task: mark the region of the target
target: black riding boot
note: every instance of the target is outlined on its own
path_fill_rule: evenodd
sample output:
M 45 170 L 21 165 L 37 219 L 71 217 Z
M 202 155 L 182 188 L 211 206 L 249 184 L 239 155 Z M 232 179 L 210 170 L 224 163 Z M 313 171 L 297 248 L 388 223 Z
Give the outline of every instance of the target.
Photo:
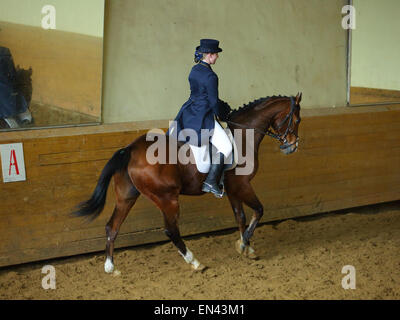
M 217 198 L 222 198 L 224 194 L 224 192 L 219 188 L 218 183 L 224 168 L 224 157 L 223 153 L 219 152 L 218 152 L 216 156 L 218 160 L 219 157 L 219 163 L 211 163 L 210 169 L 207 177 L 203 183 L 202 190 L 204 192 L 210 192 L 214 194 Z M 211 150 L 210 152 L 210 158 L 211 156 Z

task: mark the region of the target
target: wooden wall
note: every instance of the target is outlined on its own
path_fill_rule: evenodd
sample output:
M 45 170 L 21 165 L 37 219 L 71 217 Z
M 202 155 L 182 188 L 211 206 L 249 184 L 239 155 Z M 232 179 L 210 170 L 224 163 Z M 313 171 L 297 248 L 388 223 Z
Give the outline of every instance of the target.
M 266 137 L 260 147 L 260 170 L 252 183 L 265 208 L 263 222 L 400 199 L 400 106 L 378 106 L 380 107 L 335 108 L 303 110 L 300 132 L 301 141 L 299 151 L 293 155 L 285 156 L 279 152 L 276 142 Z M 151 121 L 146 122 L 54 129 L 8 132 L 0 134 L 0 143 L 23 142 L 27 178 L 26 182 L 0 183 L 0 266 L 4 266 L 50 258 L 104 250 L 105 244 L 105 225 L 111 214 L 114 196 L 111 186 L 105 210 L 99 218 L 90 224 L 84 224 L 82 220 L 69 218 L 68 214 L 76 204 L 88 198 L 105 163 L 117 149 L 126 145 L 149 128 L 166 128 L 169 121 Z M 193 234 L 237 226 L 227 198 L 219 200 L 208 194 L 202 197 L 181 196 L 181 227 L 182 235 Z M 116 243 L 116 248 L 158 241 L 167 239 L 163 233 L 163 219 L 157 208 L 142 195 L 125 222 Z M 247 216 L 253 213 L 247 208 Z
M 400 90 L 392 90 L 372 88 L 360 87 L 350 87 L 350 104 L 354 105 L 355 104 L 373 104 L 387 102 L 393 103 L 400 102 Z

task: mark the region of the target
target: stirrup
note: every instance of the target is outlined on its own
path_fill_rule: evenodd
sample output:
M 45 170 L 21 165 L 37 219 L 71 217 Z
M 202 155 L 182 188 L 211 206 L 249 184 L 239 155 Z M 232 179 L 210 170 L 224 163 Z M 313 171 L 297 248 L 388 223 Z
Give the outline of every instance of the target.
M 206 182 L 203 182 L 202 191 L 205 192 L 213 193 L 216 198 L 221 198 L 226 194 L 223 189 L 221 192 L 218 192 L 214 186 Z
M 15 118 L 11 117 L 7 118 L 3 118 L 3 119 L 6 123 L 10 129 L 20 128 L 20 127 Z

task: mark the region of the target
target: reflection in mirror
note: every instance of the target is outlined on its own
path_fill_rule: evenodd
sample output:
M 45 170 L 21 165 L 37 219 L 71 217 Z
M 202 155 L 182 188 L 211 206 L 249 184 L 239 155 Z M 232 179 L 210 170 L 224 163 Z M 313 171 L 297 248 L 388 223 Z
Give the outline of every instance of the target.
M 104 0 L 1 0 L 0 23 L 0 129 L 4 130 L 97 123 L 101 121 L 101 99 L 104 9 Z
M 352 32 L 351 76 L 350 99 L 350 105 L 400 102 L 400 83 L 399 79 L 400 65 L 399 55 L 400 49 L 400 41 L 398 41 L 398 30 L 400 30 L 400 21 L 398 18 L 398 1 L 375 1 L 353 0 L 353 4 L 356 10 L 356 27 Z

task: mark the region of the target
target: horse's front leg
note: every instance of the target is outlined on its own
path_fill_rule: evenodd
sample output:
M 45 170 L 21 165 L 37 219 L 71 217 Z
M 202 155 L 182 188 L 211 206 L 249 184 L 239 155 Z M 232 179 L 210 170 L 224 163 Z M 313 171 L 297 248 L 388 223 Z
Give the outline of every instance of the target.
M 246 216 L 244 212 L 242 203 L 244 202 L 248 204 L 247 199 L 246 202 L 242 195 L 229 193 L 228 193 L 229 200 L 231 204 L 236 220 L 239 225 L 240 239 L 236 241 L 235 248 L 236 246 L 236 251 L 240 254 L 252 259 L 256 259 L 257 257 L 254 250 L 250 245 L 250 238 L 253 234 L 255 228 L 263 213 L 262 205 L 261 210 L 257 210 L 250 223 L 249 227 L 246 230 Z
M 238 197 L 234 195 L 231 194 L 233 193 L 228 193 L 228 197 L 230 201 L 234 214 L 234 215 L 239 227 L 240 237 L 240 241 L 239 239 L 236 243 L 236 250 L 240 253 L 238 254 L 243 254 L 245 251 L 245 246 L 243 242 L 243 235 L 246 229 L 246 217 L 243 208 L 242 201 L 238 199 Z
M 254 250 L 250 245 L 250 239 L 253 235 L 255 229 L 261 218 L 263 214 L 263 207 L 261 204 L 258 206 L 250 207 L 255 211 L 254 213 L 251 221 L 249 225 L 245 231 L 242 238 L 242 241 L 245 246 L 245 250 L 248 250 L 246 254 L 245 255 L 251 258 L 257 258 L 257 257 L 254 252 Z M 246 204 L 250 206 L 250 205 L 246 203 Z
M 254 213 L 251 221 L 243 236 L 246 243 L 249 243 L 250 238 L 253 236 L 254 232 L 255 229 L 260 220 L 263 215 L 263 207 L 259 200 L 258 199 L 254 193 L 254 197 L 253 201 L 245 201 L 246 205 L 247 205 L 254 210 Z
M 257 257 L 254 250 L 250 245 L 250 238 L 253 236 L 255 228 L 263 215 L 263 207 L 261 203 L 258 199 L 249 183 L 244 189 L 243 187 L 240 193 L 228 194 L 230 202 L 236 218 L 239 224 L 240 238 L 236 243 L 236 250 L 241 254 L 252 259 L 256 259 Z M 243 208 L 242 203 L 243 202 L 255 211 L 249 226 L 245 228 L 246 223 L 246 219 Z

